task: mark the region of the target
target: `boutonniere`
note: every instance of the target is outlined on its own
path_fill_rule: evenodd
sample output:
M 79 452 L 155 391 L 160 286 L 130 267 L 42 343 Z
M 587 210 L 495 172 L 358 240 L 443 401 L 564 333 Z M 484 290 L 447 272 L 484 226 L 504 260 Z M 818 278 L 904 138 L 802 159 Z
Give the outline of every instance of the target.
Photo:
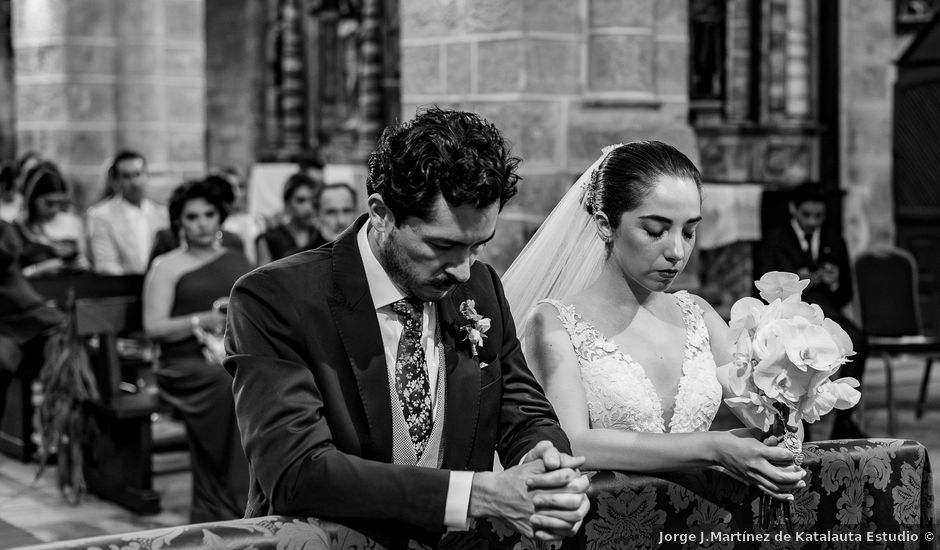
M 471 346 L 471 356 L 477 357 L 477 347 L 482 345 L 485 334 L 489 329 L 491 324 L 491 320 L 477 313 L 474 300 L 469 299 L 462 302 L 459 307 L 459 312 L 469 323 L 459 328 L 466 333 L 464 340 L 469 341 Z

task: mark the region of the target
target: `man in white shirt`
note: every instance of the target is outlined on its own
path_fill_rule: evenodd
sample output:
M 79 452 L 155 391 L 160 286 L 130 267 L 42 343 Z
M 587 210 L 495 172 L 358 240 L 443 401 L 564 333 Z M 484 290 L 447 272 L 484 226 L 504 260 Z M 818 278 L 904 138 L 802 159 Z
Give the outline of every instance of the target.
M 90 252 L 94 270 L 99 273 L 110 275 L 141 274 L 145 272 L 156 232 L 169 226 L 167 208 L 148 200 L 145 195 L 148 177 L 146 160 L 139 152 L 125 150 L 116 155 L 108 170 L 108 184 L 115 194 L 104 201 L 90 207 L 86 213 Z
M 246 275 L 234 286 L 229 305 L 225 367 L 233 374 L 236 409 L 252 477 L 247 516 L 274 514 L 313 516 L 345 523 L 394 548 L 405 547 L 409 539 L 434 545 L 445 529 L 465 529 L 473 518 L 500 518 L 523 534 L 550 541 L 575 534 L 588 510 L 587 480 L 577 469 L 584 461 L 570 457 L 570 445 L 545 395 L 526 364 L 496 271 L 475 259 L 495 232 L 498 212 L 516 192 L 516 160 L 498 130 L 472 113 L 431 109 L 405 125 L 388 129 L 370 163 L 368 211 L 329 245 L 282 259 Z M 508 469 L 492 473 L 494 450 Z

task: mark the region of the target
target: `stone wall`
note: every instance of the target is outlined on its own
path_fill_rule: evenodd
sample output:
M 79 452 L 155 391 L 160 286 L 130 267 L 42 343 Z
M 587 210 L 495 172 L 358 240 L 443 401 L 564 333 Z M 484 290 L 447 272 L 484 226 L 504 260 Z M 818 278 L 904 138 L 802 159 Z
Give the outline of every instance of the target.
M 203 1 L 197 0 L 17 0 L 13 1 L 13 38 L 16 63 L 17 151 L 35 150 L 58 163 L 75 183 L 79 206 L 86 206 L 101 194 L 105 162 L 120 148 L 138 149 L 148 158 L 152 170 L 181 176 L 202 172 L 205 164 L 205 61 Z
M 206 13 L 212 16 L 206 18 L 206 70 L 207 164 L 212 167 L 235 166 L 246 173 L 256 157 L 264 125 L 262 100 L 265 57 L 265 45 L 266 2 L 255 0 L 205 0 Z
M 892 136 L 893 86 L 896 79 L 895 61 L 911 42 L 912 34 L 896 35 L 894 28 L 894 3 L 881 0 L 841 0 L 842 75 L 841 103 L 842 123 L 842 185 L 848 192 L 845 199 L 844 220 L 845 235 L 852 254 L 856 254 L 875 244 L 893 244 L 895 239 L 892 200 Z
M 433 104 L 476 111 L 499 126 L 513 143 L 515 153 L 523 159 L 520 192 L 503 213 L 496 239 L 487 249 L 486 259 L 499 269 L 505 269 L 547 214 L 582 171 L 596 159 L 604 145 L 638 139 L 658 139 L 674 144 L 695 160 L 698 155 L 691 129 L 687 124 L 688 106 L 687 76 L 688 58 L 686 0 L 401 0 L 402 52 L 401 68 L 403 119 L 413 118 L 417 108 Z

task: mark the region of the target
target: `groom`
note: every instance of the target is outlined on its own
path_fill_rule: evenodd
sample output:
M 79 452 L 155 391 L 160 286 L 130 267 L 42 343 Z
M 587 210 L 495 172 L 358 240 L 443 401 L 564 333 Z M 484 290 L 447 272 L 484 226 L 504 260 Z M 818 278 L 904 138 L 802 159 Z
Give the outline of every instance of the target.
M 395 547 L 410 539 L 434 545 L 445 529 L 465 529 L 471 518 L 502 518 L 523 534 L 554 540 L 575 533 L 588 509 L 587 479 L 577 471 L 583 460 L 571 458 L 569 443 L 541 389 L 526 366 L 497 274 L 475 259 L 495 233 L 498 213 L 516 191 L 518 163 L 498 129 L 471 113 L 431 109 L 404 125 L 387 129 L 370 160 L 368 211 L 331 244 L 265 266 L 242 278 L 233 289 L 229 306 L 225 366 L 233 376 L 237 415 L 252 477 L 247 516 L 275 514 L 318 517 L 345 523 Z M 491 473 L 494 449 L 508 470 Z

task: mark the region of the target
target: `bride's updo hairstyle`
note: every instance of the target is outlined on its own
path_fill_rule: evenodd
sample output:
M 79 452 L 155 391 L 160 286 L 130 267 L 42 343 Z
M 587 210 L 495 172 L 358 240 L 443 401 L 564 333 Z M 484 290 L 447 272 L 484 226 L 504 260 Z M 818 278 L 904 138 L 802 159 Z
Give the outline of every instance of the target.
M 702 182 L 700 172 L 685 155 L 670 145 L 657 141 L 637 141 L 617 146 L 611 150 L 592 175 L 584 201 L 584 207 L 591 216 L 600 211 L 605 214 L 612 229 L 617 229 L 623 213 L 631 211 L 638 207 L 652 191 L 657 180 L 663 177 L 675 177 L 693 181 L 701 194 Z

